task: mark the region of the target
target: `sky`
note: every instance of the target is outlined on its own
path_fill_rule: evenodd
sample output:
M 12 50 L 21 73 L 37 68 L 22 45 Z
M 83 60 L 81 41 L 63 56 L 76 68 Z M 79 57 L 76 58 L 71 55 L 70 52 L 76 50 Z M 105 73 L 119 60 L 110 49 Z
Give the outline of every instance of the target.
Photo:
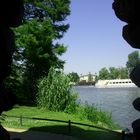
M 79 74 L 80 75 L 88 74 L 89 72 L 93 74 L 97 73 L 98 75 L 99 70 L 104 67 L 108 68 L 111 67 L 125 67 L 128 59 L 128 54 L 132 53 L 132 52 L 137 50 L 133 48 L 123 39 L 122 34 L 122 30 L 123 26 L 127 23 L 121 21 L 116 17 L 112 7 L 113 0 L 71 0 L 71 4 L 70 6 L 71 12 L 70 16 L 67 17 L 66 23 L 70 23 L 70 27 L 68 30 L 65 34 L 63 38 L 60 42 L 67 46 L 68 48 L 67 52 L 60 58 L 65 61 L 64 70 L 65 73 L 75 72 Z

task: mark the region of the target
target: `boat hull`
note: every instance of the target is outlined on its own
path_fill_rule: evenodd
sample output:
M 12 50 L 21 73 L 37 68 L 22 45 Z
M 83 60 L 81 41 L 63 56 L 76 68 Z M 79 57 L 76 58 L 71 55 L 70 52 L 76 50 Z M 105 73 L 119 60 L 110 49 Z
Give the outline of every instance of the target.
M 113 80 L 99 80 L 95 85 L 96 88 L 124 88 L 137 87 L 130 79 L 115 79 Z

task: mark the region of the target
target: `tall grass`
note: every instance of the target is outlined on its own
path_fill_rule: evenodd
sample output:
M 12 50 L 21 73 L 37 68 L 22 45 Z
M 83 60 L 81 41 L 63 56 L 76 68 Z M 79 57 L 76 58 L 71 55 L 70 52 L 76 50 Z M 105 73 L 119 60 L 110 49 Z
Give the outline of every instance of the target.
M 119 124 L 118 126 L 112 119 L 112 115 L 111 112 L 104 111 L 99 108 L 97 108 L 94 104 L 90 105 L 86 102 L 84 105 L 80 105 L 78 109 L 77 107 L 78 116 L 82 119 L 86 119 L 90 121 L 99 126 L 107 128 L 119 128 Z
M 67 107 L 67 110 L 70 110 L 70 106 L 74 105 L 73 106 L 73 110 L 75 106 L 74 103 L 75 103 L 77 98 L 76 97 L 76 93 L 73 93 L 72 88 L 70 84 L 70 78 L 63 73 L 64 72 L 59 72 L 57 71 L 52 67 L 49 72 L 48 76 L 43 78 L 39 81 L 38 87 L 37 104 L 39 108 L 44 108 L 48 110 L 55 111 L 64 111 Z

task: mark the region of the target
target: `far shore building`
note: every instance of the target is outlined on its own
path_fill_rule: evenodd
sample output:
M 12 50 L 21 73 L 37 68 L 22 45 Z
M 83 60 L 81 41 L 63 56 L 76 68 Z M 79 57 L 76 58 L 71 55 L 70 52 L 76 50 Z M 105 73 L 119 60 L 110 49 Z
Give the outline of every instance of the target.
M 96 79 L 96 74 L 94 74 L 88 73 L 90 74 L 82 75 L 80 76 L 79 81 L 81 83 L 86 83 L 84 84 L 89 83 L 95 83 Z

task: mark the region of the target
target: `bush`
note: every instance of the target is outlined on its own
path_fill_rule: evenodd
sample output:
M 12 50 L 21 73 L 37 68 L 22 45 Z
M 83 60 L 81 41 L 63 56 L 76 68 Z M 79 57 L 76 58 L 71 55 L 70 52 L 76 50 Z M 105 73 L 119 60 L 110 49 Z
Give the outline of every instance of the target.
M 84 105 L 80 105 L 77 111 L 79 115 L 80 118 L 82 119 L 86 119 L 94 123 L 95 124 L 99 125 L 97 126 L 112 128 L 116 128 L 114 127 L 118 128 L 119 126 L 115 123 L 113 122 L 112 117 L 110 112 L 105 112 L 95 106 L 94 104 L 90 105 L 86 102 Z
M 70 110 L 70 107 L 72 112 L 72 106 L 75 107 L 76 107 L 76 102 L 77 98 L 76 94 L 71 94 L 72 90 L 72 86 L 70 85 L 70 81 L 69 77 L 64 74 L 63 72 L 59 72 L 54 69 L 55 68 L 50 68 L 48 76 L 43 78 L 39 81 L 38 88 L 37 103 L 38 107 L 48 109 L 46 110 L 57 111 L 64 111 L 67 107 L 67 110 Z
M 83 116 L 87 117 L 85 118 L 93 122 L 97 123 L 99 121 L 98 110 L 92 103 L 92 105 L 88 105 L 87 102 L 84 107 L 84 109 Z
M 68 103 L 65 109 L 65 113 L 73 114 L 77 112 L 77 107 L 78 109 L 79 105 L 77 102 L 78 94 L 74 91 L 71 92 L 71 97 L 70 95 Z

